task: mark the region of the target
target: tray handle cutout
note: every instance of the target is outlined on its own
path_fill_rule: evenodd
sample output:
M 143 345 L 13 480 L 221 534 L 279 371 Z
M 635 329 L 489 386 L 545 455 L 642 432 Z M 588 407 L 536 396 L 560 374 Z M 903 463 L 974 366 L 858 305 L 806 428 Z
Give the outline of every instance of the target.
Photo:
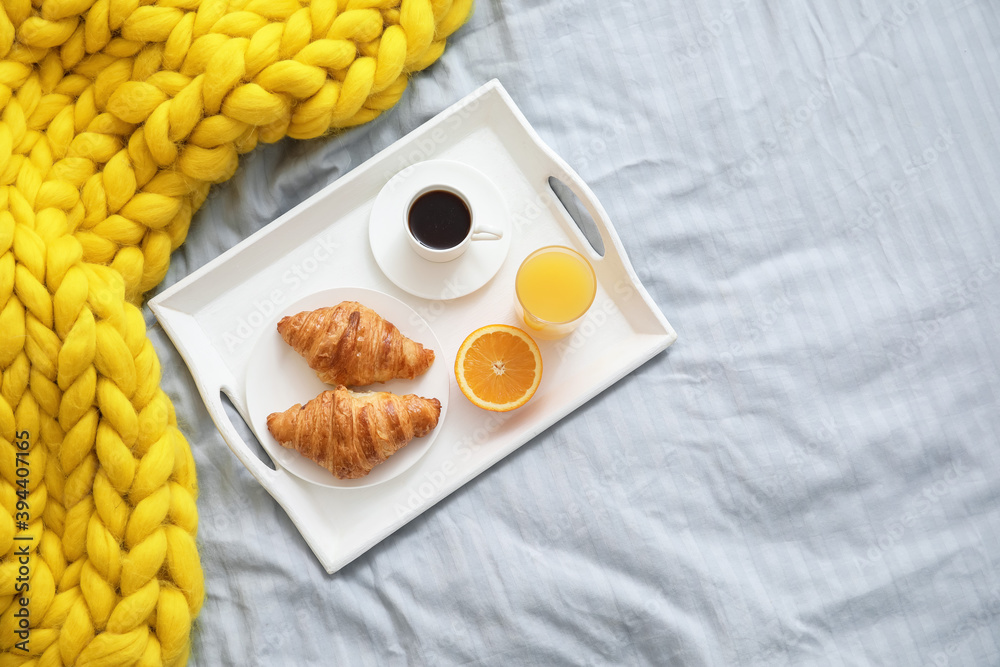
M 238 433 L 240 437 L 241 444 L 245 445 L 252 455 L 272 470 L 276 470 L 276 466 L 265 451 L 254 433 L 240 413 L 230 395 L 224 390 L 220 390 L 220 395 L 227 417 Z
M 598 206 L 588 206 L 583 203 L 580 196 L 572 188 L 555 176 L 549 176 L 548 184 L 556 198 L 562 205 L 569 217 L 576 225 L 596 254 L 602 258 L 605 253 L 605 247 L 601 232 L 593 215 Z M 589 189 L 583 194 L 593 196 Z
M 232 399 L 233 390 L 223 385 L 216 394 L 206 392 L 209 411 L 227 444 L 237 457 L 258 480 L 270 491 L 278 473 L 275 465 L 266 454 L 257 439 L 236 407 L 236 401 Z M 249 445 L 248 440 L 256 446 L 257 452 Z M 233 413 L 239 418 L 234 420 Z

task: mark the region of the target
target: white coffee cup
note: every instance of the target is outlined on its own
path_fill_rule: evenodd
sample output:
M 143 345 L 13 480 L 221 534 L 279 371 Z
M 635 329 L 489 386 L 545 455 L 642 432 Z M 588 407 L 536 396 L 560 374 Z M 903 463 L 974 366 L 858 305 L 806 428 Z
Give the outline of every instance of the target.
M 434 262 L 447 262 L 458 258 L 465 252 L 471 242 L 497 240 L 503 237 L 503 230 L 476 221 L 475 208 L 466 196 L 456 188 L 445 184 L 435 184 L 421 188 L 410 200 L 404 211 L 402 223 L 411 248 L 424 259 Z

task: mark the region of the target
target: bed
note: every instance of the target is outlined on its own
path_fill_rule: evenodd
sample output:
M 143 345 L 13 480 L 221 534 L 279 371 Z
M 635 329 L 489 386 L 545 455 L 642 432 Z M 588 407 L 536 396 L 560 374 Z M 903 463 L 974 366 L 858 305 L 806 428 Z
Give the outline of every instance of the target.
M 482 0 L 436 65 L 414 77 L 400 103 L 374 122 L 326 139 L 261 146 L 244 158 L 235 177 L 211 191 L 160 290 L 182 279 L 490 79 L 497 77 L 540 136 L 578 172 L 602 201 L 645 288 L 679 333 L 678 342 L 337 572 L 328 576 L 284 512 L 230 452 L 208 415 L 186 365 L 147 309 L 150 334 L 164 366 L 164 383 L 198 463 L 200 547 L 208 597 L 193 630 L 193 665 L 977 665 L 1000 664 L 1000 462 L 997 454 L 1000 384 L 1000 235 L 998 230 L 1000 21 L 995 4 L 983 0 L 771 3 L 754 0 L 598 4 L 593 0 Z

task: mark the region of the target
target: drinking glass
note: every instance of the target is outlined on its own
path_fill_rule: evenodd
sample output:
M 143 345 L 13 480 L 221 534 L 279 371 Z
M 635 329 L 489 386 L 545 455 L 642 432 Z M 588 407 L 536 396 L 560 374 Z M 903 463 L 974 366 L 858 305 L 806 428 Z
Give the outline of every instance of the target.
M 542 339 L 551 340 L 562 338 L 570 333 L 579 325 L 594 301 L 596 294 L 596 276 L 592 265 L 582 254 L 568 247 L 553 245 L 539 248 L 527 256 L 519 267 L 515 280 L 515 309 L 532 336 Z

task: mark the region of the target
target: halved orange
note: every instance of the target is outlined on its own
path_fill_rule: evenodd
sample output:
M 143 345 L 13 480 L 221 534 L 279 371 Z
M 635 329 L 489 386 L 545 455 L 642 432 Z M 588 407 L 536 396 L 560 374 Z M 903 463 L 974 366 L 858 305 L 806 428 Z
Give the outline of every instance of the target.
M 537 344 L 521 329 L 509 325 L 495 324 L 482 327 L 471 333 L 462 344 L 456 357 L 455 370 L 457 382 L 464 395 L 474 404 L 485 409 L 498 412 L 505 412 L 522 406 L 532 397 L 539 385 L 542 373 L 542 358 Z

